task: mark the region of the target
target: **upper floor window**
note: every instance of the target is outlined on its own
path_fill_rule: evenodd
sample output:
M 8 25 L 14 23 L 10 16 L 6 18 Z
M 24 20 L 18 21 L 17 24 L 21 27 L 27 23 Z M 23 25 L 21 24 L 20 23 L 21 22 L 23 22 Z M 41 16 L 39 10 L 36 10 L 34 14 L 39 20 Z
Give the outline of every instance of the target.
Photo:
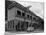
M 36 20 L 35 16 L 34 18 L 33 16 L 33 20 Z
M 32 19 L 32 16 L 30 16 L 30 19 Z
M 25 16 L 25 13 L 22 13 L 22 16 Z
M 17 15 L 21 15 L 21 13 L 18 9 L 17 11 Z
M 29 18 L 29 15 L 27 15 L 27 18 Z

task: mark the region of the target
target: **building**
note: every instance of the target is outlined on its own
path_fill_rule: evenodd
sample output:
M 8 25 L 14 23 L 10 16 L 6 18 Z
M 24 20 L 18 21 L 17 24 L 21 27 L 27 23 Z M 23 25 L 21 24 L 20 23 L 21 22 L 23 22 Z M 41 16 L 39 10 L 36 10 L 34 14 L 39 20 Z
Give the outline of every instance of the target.
M 8 4 L 6 8 L 7 13 L 6 17 L 6 21 L 5 25 L 6 23 L 5 27 L 6 31 L 25 31 L 29 28 L 27 27 L 34 27 L 34 24 L 36 24 L 36 25 L 35 25 L 37 29 L 37 23 L 38 24 L 40 24 L 42 20 L 41 18 L 37 16 L 32 12 L 28 9 L 20 4 L 16 2 L 13 2 L 7 1 L 7 3 L 11 3 L 12 4 Z

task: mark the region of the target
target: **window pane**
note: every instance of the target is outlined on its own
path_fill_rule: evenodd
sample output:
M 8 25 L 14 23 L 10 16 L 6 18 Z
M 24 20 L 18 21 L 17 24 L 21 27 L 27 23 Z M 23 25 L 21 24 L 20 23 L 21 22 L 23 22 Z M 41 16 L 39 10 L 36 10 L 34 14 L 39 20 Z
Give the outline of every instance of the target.
M 29 18 L 29 15 L 27 15 L 27 18 Z
M 22 13 L 22 16 L 25 16 L 25 13 Z
M 17 15 L 21 15 L 21 12 L 19 11 L 17 11 Z

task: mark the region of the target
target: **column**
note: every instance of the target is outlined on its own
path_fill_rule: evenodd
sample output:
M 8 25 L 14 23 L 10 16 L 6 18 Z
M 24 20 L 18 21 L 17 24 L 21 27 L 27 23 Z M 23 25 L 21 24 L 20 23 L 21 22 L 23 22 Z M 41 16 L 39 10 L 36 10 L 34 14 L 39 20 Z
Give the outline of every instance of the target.
M 21 29 L 21 20 L 20 22 L 20 31 Z

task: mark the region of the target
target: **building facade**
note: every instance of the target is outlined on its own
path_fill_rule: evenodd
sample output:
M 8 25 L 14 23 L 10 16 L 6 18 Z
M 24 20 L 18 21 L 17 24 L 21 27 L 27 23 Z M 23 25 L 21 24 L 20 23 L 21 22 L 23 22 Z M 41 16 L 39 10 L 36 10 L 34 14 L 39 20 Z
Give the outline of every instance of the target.
M 6 31 L 28 31 L 26 30 L 30 27 L 33 27 L 35 30 L 37 28 L 38 24 L 42 24 L 41 23 L 40 19 L 41 21 L 40 17 L 37 16 L 32 12 L 25 7 L 16 2 L 13 2 L 13 3 L 9 5 L 7 9 L 7 15 L 8 13 L 7 17 L 8 16 L 6 21 L 5 26 Z M 6 1 L 9 2 L 11 1 Z M 34 24 L 35 24 L 35 25 L 34 26 Z M 40 27 L 41 27 L 42 26 L 40 26 Z

